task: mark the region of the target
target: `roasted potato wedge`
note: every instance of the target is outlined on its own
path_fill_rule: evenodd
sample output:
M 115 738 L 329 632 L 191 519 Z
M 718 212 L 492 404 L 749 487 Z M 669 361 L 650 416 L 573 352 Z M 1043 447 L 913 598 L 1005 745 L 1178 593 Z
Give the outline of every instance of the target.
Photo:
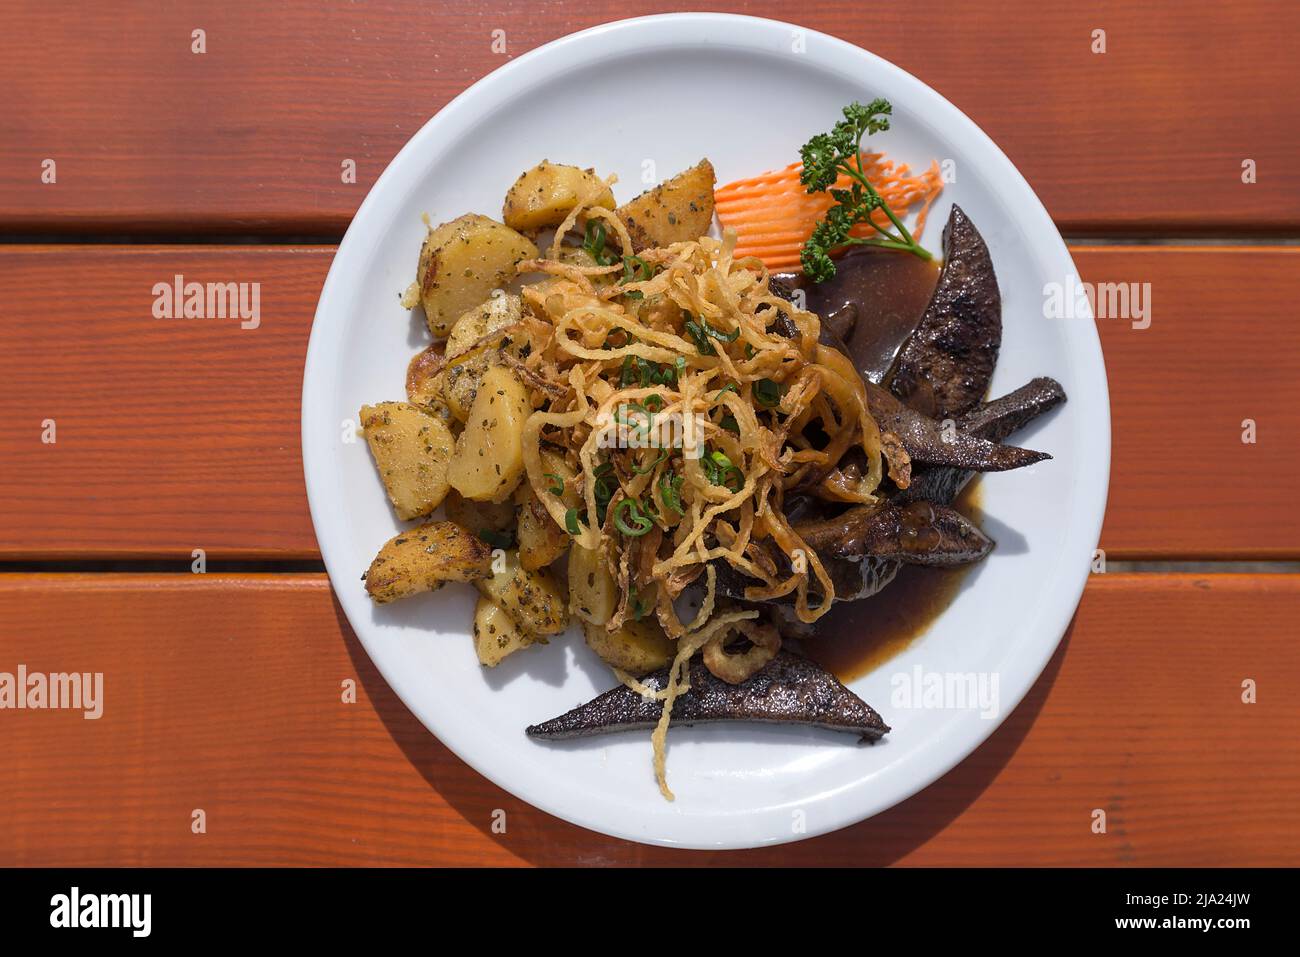
M 676 652 L 676 645 L 663 631 L 655 619 L 646 618 L 626 621 L 621 628 L 612 633 L 603 625 L 584 623 L 586 642 L 606 663 L 636 676 L 642 676 L 664 667 L 671 662 Z
M 480 596 L 476 605 L 473 628 L 473 641 L 478 660 L 486 667 L 494 667 L 508 656 L 534 643 L 532 639 L 526 636 L 503 608 L 487 598 Z
M 376 603 L 385 603 L 416 594 L 436 590 L 448 581 L 469 582 L 492 575 L 490 546 L 451 521 L 434 521 L 400 533 L 385 543 L 366 573 L 366 590 Z
M 466 499 L 453 489 L 449 492 L 444 504 L 447 517 L 475 535 L 482 538 L 484 532 L 495 533 L 513 532 L 516 521 L 516 507 L 513 501 L 508 500 L 500 503 L 478 502 Z
M 430 331 L 436 339 L 446 338 L 457 318 L 487 299 L 494 289 L 505 287 L 517 274 L 517 265 L 520 261 L 537 257 L 539 251 L 533 242 L 512 229 L 487 217 L 476 214 L 467 214 L 431 230 L 421 251 L 417 274 L 420 298 Z
M 524 472 L 522 438 L 523 426 L 532 412 L 526 387 L 512 370 L 503 366 L 491 366 L 484 374 L 465 426 L 456 442 L 455 450 L 448 472 L 449 483 L 465 498 L 477 501 L 503 502 L 514 492 Z
M 510 551 L 497 558 L 492 576 L 478 580 L 475 584 L 482 595 L 503 608 L 524 634 L 534 640 L 543 640 L 548 636 L 560 633 L 567 627 L 569 620 L 567 604 L 562 587 L 546 569 L 527 570 L 520 565 L 517 553 Z
M 435 343 L 413 356 L 408 364 L 406 380 L 407 401 L 448 423 L 453 416 L 443 396 L 446 377 L 446 364 L 443 344 Z
M 503 335 L 501 339 L 484 342 L 484 337 L 517 324 L 522 320 L 522 300 L 512 293 L 493 296 L 458 319 L 453 326 L 446 342 L 445 399 L 454 416 L 462 422 L 466 421 L 484 373 L 503 349 L 517 356 L 520 348 L 518 342 L 510 342 L 509 336 Z
M 636 250 L 667 246 L 675 242 L 694 240 L 707 233 L 713 217 L 715 173 L 711 163 L 705 160 L 619 207 L 616 213 L 627 227 Z
M 449 489 L 447 475 L 454 441 L 451 432 L 443 420 L 414 405 L 403 402 L 384 402 L 374 406 L 362 406 L 359 415 L 360 424 L 390 499 L 399 518 L 405 520 L 428 515 L 441 504 Z
M 563 555 L 570 545 L 571 538 L 567 531 L 557 525 L 554 519 L 528 482 L 524 481 L 520 485 L 514 497 L 518 510 L 518 523 L 517 532 L 520 563 L 525 569 L 530 570 L 546 567 Z
M 603 627 L 612 616 L 617 605 L 618 597 L 616 582 L 610 574 L 603 554 L 598 551 L 586 548 L 574 543 L 569 551 L 568 578 L 571 611 L 586 623 Z
M 609 187 L 591 170 L 584 170 L 574 166 L 554 164 L 545 160 L 523 173 L 506 194 L 503 210 L 503 219 L 506 225 L 519 231 L 528 232 L 559 225 L 582 200 L 611 210 L 615 208 L 614 197 Z

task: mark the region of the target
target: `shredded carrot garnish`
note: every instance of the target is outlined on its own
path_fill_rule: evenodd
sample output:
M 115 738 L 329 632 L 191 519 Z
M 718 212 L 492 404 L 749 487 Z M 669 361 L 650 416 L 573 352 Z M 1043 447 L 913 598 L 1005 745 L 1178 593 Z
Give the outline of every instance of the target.
M 834 202 L 828 191 L 809 194 L 800 182 L 801 162 L 715 188 L 715 206 L 722 227 L 735 229 L 738 239 L 734 256 L 756 256 L 772 271 L 799 271 L 801 247 Z M 913 176 L 907 164 L 896 164 L 877 153 L 862 153 L 862 172 L 900 219 L 908 209 L 919 204 L 913 235 L 921 235 L 927 214 L 943 185 L 937 160 L 922 174 Z M 850 235 L 866 237 L 874 232 L 865 222 L 854 229 Z M 891 225 L 882 210 L 873 215 L 883 228 Z M 843 174 L 836 187 L 850 188 L 851 180 Z

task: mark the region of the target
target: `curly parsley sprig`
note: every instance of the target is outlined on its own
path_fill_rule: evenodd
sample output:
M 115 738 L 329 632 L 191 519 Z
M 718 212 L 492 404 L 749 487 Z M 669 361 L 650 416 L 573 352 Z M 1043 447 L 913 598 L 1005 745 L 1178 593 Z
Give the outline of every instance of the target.
M 800 178 L 808 193 L 829 192 L 836 202 L 816 225 L 802 249 L 801 260 L 804 273 L 815 282 L 827 281 L 835 275 L 836 269 L 830 256 L 831 250 L 848 245 L 865 245 L 910 252 L 925 260 L 932 259 L 931 253 L 921 247 L 869 181 L 861 167 L 861 150 L 863 137 L 889 129 L 890 102 L 878 97 L 865 107 L 856 101 L 843 109 L 844 119 L 836 123 L 831 132 L 815 135 L 800 150 L 803 167 Z M 856 237 L 849 235 L 852 229 L 863 222 L 872 226 L 880 236 Z M 894 232 L 875 223 L 874 212 L 883 211 L 898 232 Z M 853 180 L 849 189 L 834 188 L 843 173 Z

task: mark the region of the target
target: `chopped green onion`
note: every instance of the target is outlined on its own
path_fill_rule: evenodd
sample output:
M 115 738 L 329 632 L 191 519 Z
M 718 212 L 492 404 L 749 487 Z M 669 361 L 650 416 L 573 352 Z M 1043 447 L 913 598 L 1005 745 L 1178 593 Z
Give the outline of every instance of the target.
M 622 256 L 624 272 L 620 283 L 625 284 L 631 282 L 643 282 L 653 278 L 654 272 L 651 266 L 638 256 Z M 643 298 L 643 293 L 638 290 L 630 290 L 624 293 L 627 298 L 637 299 Z
M 606 252 L 606 231 L 602 222 L 598 219 L 588 219 L 586 226 L 583 247 L 592 257 L 597 264 L 603 266 L 612 264 L 615 260 Z
M 725 343 L 735 342 L 739 337 L 740 331 L 739 326 L 730 333 L 725 333 L 711 326 L 707 320 L 701 319 L 697 321 L 691 313 L 687 312 L 684 325 L 686 330 L 694 341 L 699 352 L 704 355 L 716 355 L 716 351 L 712 344 L 707 341 L 709 337 Z
M 578 511 L 575 507 L 567 510 L 565 518 L 565 525 L 567 530 L 570 534 L 575 536 L 580 533 Z
M 554 495 L 559 496 L 563 494 L 564 490 L 564 480 L 560 475 L 553 473 L 544 473 L 544 477 L 552 480 L 554 483 L 548 490 Z
M 642 388 L 652 385 L 675 385 L 678 379 L 680 369 L 651 362 L 637 356 L 625 356 L 619 375 L 619 385 L 624 388 L 639 384 Z M 681 367 L 684 368 L 684 359 L 681 359 Z
M 599 464 L 593 471 L 594 482 L 593 492 L 597 507 L 597 516 L 603 526 L 607 508 L 613 496 L 616 480 L 612 485 L 613 466 L 611 462 L 606 461 Z
M 623 498 L 615 508 L 614 519 L 615 527 L 624 534 L 633 537 L 639 537 L 648 533 L 654 524 L 652 520 L 643 514 L 636 500 L 629 498 Z M 629 512 L 632 524 L 628 524 L 626 516 Z
M 722 396 L 728 392 L 736 392 L 738 395 L 738 386 L 733 382 L 728 384 L 718 391 L 714 398 L 714 403 L 720 400 Z
M 754 398 L 759 405 L 766 408 L 771 408 L 780 404 L 783 390 L 781 385 L 771 379 L 765 378 L 755 381 L 753 390 Z
M 644 371 L 638 369 L 638 362 L 641 361 L 638 356 L 627 355 L 624 359 L 620 372 L 620 387 L 627 388 L 637 381 L 638 377 L 644 378 Z
M 621 425 L 632 427 L 638 435 L 646 436 L 650 434 L 654 421 L 654 413 L 641 402 L 635 403 L 625 403 L 615 410 L 615 422 Z M 643 422 L 634 422 L 625 417 L 628 412 L 641 414 L 644 418 Z
M 724 486 L 733 491 L 739 492 L 744 486 L 745 480 L 743 472 L 731 462 L 725 454 L 719 451 L 713 451 L 702 457 L 701 465 L 707 477 L 711 484 Z
M 702 327 L 692 319 L 688 319 L 685 323 L 685 328 L 695 343 L 700 354 L 705 355 L 716 355 L 716 350 L 713 345 L 709 342 Z
M 646 474 L 654 470 L 660 463 L 666 459 L 669 453 L 669 449 L 663 447 L 656 458 L 644 467 L 636 465 L 632 465 L 632 471 L 638 475 Z
M 740 335 L 740 328 L 738 327 L 729 334 L 723 332 L 713 327 L 705 320 L 701 320 L 701 324 L 705 333 L 717 340 L 728 343 L 736 341 Z
M 669 470 L 661 476 L 659 483 L 660 495 L 665 507 L 679 515 L 685 515 L 680 495 L 680 491 L 684 481 L 684 476 L 678 476 Z
M 640 621 L 649 609 L 645 602 L 641 599 L 635 586 L 631 586 L 629 592 L 629 603 L 631 606 L 634 620 Z

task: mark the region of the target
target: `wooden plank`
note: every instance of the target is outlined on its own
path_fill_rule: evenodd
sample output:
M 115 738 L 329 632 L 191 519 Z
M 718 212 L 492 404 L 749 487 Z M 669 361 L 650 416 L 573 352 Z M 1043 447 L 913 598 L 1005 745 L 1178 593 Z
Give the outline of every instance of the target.
M 1293 439 L 1300 428 L 1300 333 L 1294 323 L 1294 304 L 1300 293 L 1300 247 L 1075 247 L 1074 254 L 1083 279 L 1096 283 L 1150 283 L 1150 326 L 1122 318 L 1098 320 L 1109 381 L 1112 416 L 1112 473 L 1102 547 L 1119 557 L 1285 559 L 1300 555 L 1300 510 L 1295 507 L 1300 451 Z M 1255 441 L 1247 444 L 1247 419 L 1255 423 Z
M 331 255 L 330 248 L 164 247 L 9 247 L 0 249 L 0 287 L 6 291 L 6 321 L 0 324 L 0 401 L 10 426 L 0 434 L 0 559 L 141 557 L 188 562 L 192 548 L 204 548 L 212 558 L 317 557 L 305 500 L 299 451 L 301 369 L 316 299 Z M 1300 247 L 1085 246 L 1074 249 L 1081 273 L 1088 282 L 1151 283 L 1152 323 L 1144 330 L 1121 318 L 1100 321 L 1112 396 L 1114 462 L 1104 546 L 1112 558 L 1300 558 L 1300 513 L 1292 506 L 1298 455 L 1288 437 L 1300 433 L 1300 341 L 1291 306 L 1300 295 Z M 202 281 L 261 282 L 261 326 L 244 330 L 236 320 L 155 320 L 151 313 L 153 284 L 179 274 Z M 73 284 L 94 291 L 90 307 L 66 298 Z M 1243 445 L 1241 422 L 1256 419 L 1257 443 Z M 56 421 L 57 444 L 40 441 L 45 419 Z
M 314 308 L 333 248 L 103 247 L 13 247 L 0 250 L 0 288 L 6 289 L 6 321 L 0 325 L 0 402 L 10 423 L 0 440 L 5 467 L 0 474 L 0 555 L 68 559 L 140 556 L 189 560 L 192 549 L 203 548 L 211 557 L 317 557 L 301 473 L 299 414 L 303 363 Z M 260 282 L 259 327 L 243 329 L 239 320 L 153 319 L 154 283 L 172 283 L 178 274 L 199 282 Z M 56 443 L 42 442 L 45 420 L 54 420 Z
M 1300 865 L 1300 760 L 1293 745 L 1300 728 L 1300 660 L 1292 652 L 1300 576 L 1150 576 L 1113 574 L 1093 578 L 1067 640 L 1026 700 L 970 759 L 921 794 L 867 823 L 793 846 L 748 853 L 683 853 L 622 843 L 562 823 L 515 800 L 464 766 L 419 725 L 378 676 L 319 576 L 0 575 L 0 670 L 104 672 L 104 711 L 95 722 L 68 711 L 2 711 L 7 773 L 0 777 L 0 866 L 63 865 L 593 864 Z M 1258 681 L 1258 704 L 1241 703 L 1242 680 Z M 341 682 L 357 679 L 358 703 L 342 703 Z M 206 812 L 207 833 L 191 833 L 191 814 L 198 807 Z M 1107 811 L 1107 833 L 1090 831 L 1095 808 Z M 506 811 L 507 834 L 492 834 L 492 814 Z
M 379 172 L 422 123 L 462 90 L 507 60 L 567 33 L 618 18 L 673 10 L 667 0 L 533 4 L 504 0 L 469 5 L 405 0 L 326 6 L 306 0 L 269 4 L 246 0 L 214 6 L 193 1 L 94 5 L 65 17 L 36 0 L 8 4 L 0 48 L 8 96 L 0 120 L 0 229 L 38 231 L 288 232 L 304 235 L 338 236 Z M 1161 2 L 1097 7 L 1058 0 L 1007 0 L 991 18 L 977 5 L 941 1 L 921 18 L 910 7 L 814 0 L 794 10 L 776 0 L 733 0 L 712 5 L 720 10 L 788 19 L 847 39 L 902 66 L 936 88 L 980 124 L 1020 167 L 1065 230 L 1231 232 L 1294 231 L 1300 223 L 1300 131 L 1290 115 L 1299 87 L 1290 46 L 1300 27 L 1300 7 L 1289 0 Z M 357 183 L 341 183 L 341 162 L 357 162 Z M 192 31 L 206 30 L 206 53 L 192 53 Z M 56 161 L 56 183 L 41 183 L 42 163 Z M 1242 184 L 1242 163 L 1257 165 L 1258 183 Z M 1106 53 L 1093 53 L 1094 30 L 1105 30 Z M 493 51 L 494 30 L 505 30 L 505 53 Z M 51 50 L 59 51 L 58 70 L 48 69 Z

